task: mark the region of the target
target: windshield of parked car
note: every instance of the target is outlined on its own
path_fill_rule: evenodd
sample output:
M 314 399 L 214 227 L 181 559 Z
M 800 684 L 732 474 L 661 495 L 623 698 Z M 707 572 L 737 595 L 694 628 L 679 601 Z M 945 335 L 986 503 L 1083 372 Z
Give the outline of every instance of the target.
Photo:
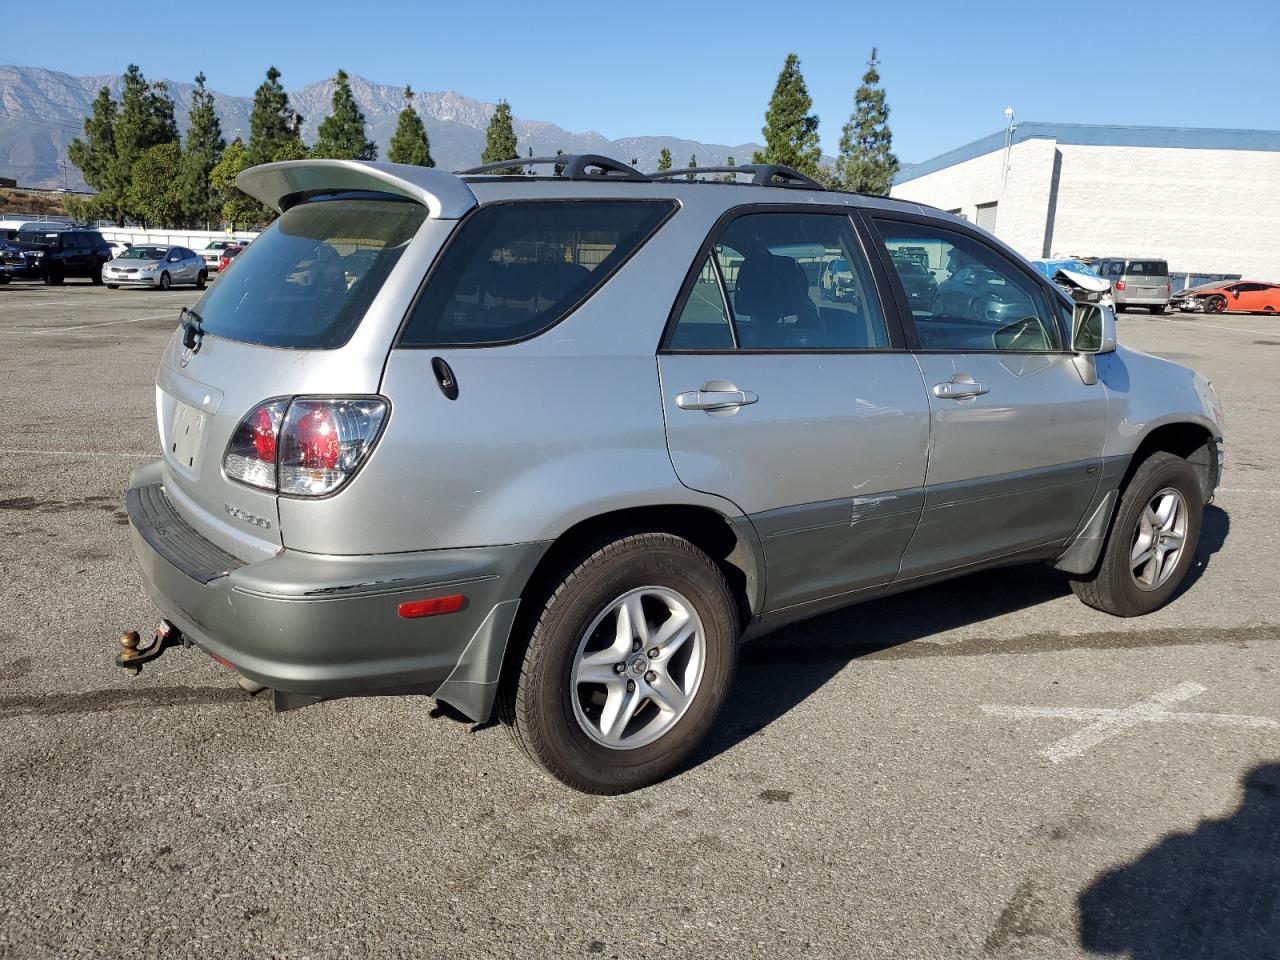
M 134 259 L 158 261 L 164 259 L 168 248 L 149 246 L 135 246 L 126 250 L 114 259 Z
M 44 233 L 26 232 L 24 231 L 19 233 L 18 240 L 25 244 L 50 248 L 58 248 L 60 233 L 55 232 L 51 233 Z
M 339 347 L 350 338 L 379 289 L 426 217 L 426 209 L 419 204 L 382 194 L 361 194 L 305 202 L 289 209 L 240 254 L 243 259 L 206 293 L 193 309 L 203 317 L 202 330 L 208 334 L 266 346 L 319 349 Z M 234 247 L 224 253 L 236 255 Z

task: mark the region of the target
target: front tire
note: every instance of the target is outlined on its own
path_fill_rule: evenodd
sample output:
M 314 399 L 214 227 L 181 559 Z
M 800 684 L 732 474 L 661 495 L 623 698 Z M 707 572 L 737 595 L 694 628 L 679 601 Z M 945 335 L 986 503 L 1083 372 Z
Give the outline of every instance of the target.
M 566 566 L 545 600 L 516 673 L 508 678 L 498 699 L 499 715 L 517 743 L 532 761 L 573 789 L 596 794 L 619 794 L 657 782 L 675 771 L 703 741 L 726 697 L 736 668 L 739 627 L 737 605 L 722 572 L 708 556 L 687 540 L 665 533 L 649 532 L 625 536 L 596 546 Z
M 1072 579 L 1071 586 L 1077 597 L 1090 606 L 1119 617 L 1139 616 L 1155 611 L 1170 601 L 1194 561 L 1203 515 L 1203 494 L 1196 473 L 1186 460 L 1166 452 L 1155 452 L 1139 465 L 1120 499 L 1110 533 L 1098 566 L 1089 577 Z
M 169 273 L 166 271 L 161 274 L 159 280 L 158 289 L 162 291 L 167 291 L 171 289 L 171 278 Z

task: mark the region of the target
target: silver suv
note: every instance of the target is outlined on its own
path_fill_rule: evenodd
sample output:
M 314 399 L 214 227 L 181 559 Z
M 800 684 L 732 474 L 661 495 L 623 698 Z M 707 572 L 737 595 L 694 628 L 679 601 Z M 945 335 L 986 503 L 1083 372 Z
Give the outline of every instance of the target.
M 150 647 L 127 643 L 120 662 L 135 669 L 178 639 L 195 644 L 274 695 L 278 709 L 357 692 L 428 692 L 477 722 L 496 712 L 531 759 L 575 789 L 612 794 L 648 784 L 680 767 L 711 727 L 732 685 L 739 640 L 844 605 L 980 569 L 1039 560 L 1066 572 L 1083 602 L 1121 617 L 1142 614 L 1169 602 L 1194 559 L 1202 512 L 1220 480 L 1222 414 L 1206 379 L 1178 365 L 1116 346 L 1114 315 L 1094 305 L 1075 305 L 1018 255 L 961 219 L 914 204 L 830 191 L 782 167 L 729 168 L 753 182 L 686 181 L 686 170 L 647 175 L 600 157 L 555 157 L 556 175 L 539 177 L 328 160 L 275 163 L 243 172 L 239 186 L 282 214 L 185 316 L 162 356 L 155 395 L 163 458 L 133 473 L 126 498 L 133 543 L 149 593 L 166 619 Z M 825 299 L 820 281 L 838 260 L 846 296 Z

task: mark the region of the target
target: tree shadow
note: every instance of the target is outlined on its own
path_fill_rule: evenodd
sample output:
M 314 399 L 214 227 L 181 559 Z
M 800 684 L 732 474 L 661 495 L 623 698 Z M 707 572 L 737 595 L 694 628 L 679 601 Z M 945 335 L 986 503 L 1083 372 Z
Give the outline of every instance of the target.
M 1071 591 L 1065 575 L 1044 565 L 1034 564 L 981 571 L 961 578 L 869 601 L 784 627 L 742 646 L 736 683 L 720 719 L 692 763 L 705 762 L 763 729 L 818 690 L 852 660 L 946 631 L 975 624 L 1059 598 Z M 1229 514 L 1218 506 L 1206 507 L 1196 557 L 1173 601 L 1192 587 L 1224 545 L 1230 528 Z
M 1202 821 L 1192 833 L 1171 834 L 1129 865 L 1102 874 L 1078 897 L 1080 945 L 1093 953 L 1126 956 L 1134 960 L 1220 960 L 1280 957 L 1280 762 L 1257 766 L 1242 778 L 1243 795 L 1237 810 L 1223 819 Z

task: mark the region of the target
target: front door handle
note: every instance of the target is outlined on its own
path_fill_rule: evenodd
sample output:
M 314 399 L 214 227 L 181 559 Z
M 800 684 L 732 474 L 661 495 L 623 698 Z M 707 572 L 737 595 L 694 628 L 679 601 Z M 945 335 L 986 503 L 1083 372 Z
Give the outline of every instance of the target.
M 683 392 L 677 395 L 676 402 L 679 409 L 711 411 L 729 410 L 756 403 L 759 397 L 754 392 L 734 389 L 703 389 Z
M 990 388 L 986 385 L 975 381 L 970 376 L 963 374 L 957 374 L 949 381 L 933 385 L 932 391 L 939 398 L 956 400 L 969 399 L 988 393 Z

